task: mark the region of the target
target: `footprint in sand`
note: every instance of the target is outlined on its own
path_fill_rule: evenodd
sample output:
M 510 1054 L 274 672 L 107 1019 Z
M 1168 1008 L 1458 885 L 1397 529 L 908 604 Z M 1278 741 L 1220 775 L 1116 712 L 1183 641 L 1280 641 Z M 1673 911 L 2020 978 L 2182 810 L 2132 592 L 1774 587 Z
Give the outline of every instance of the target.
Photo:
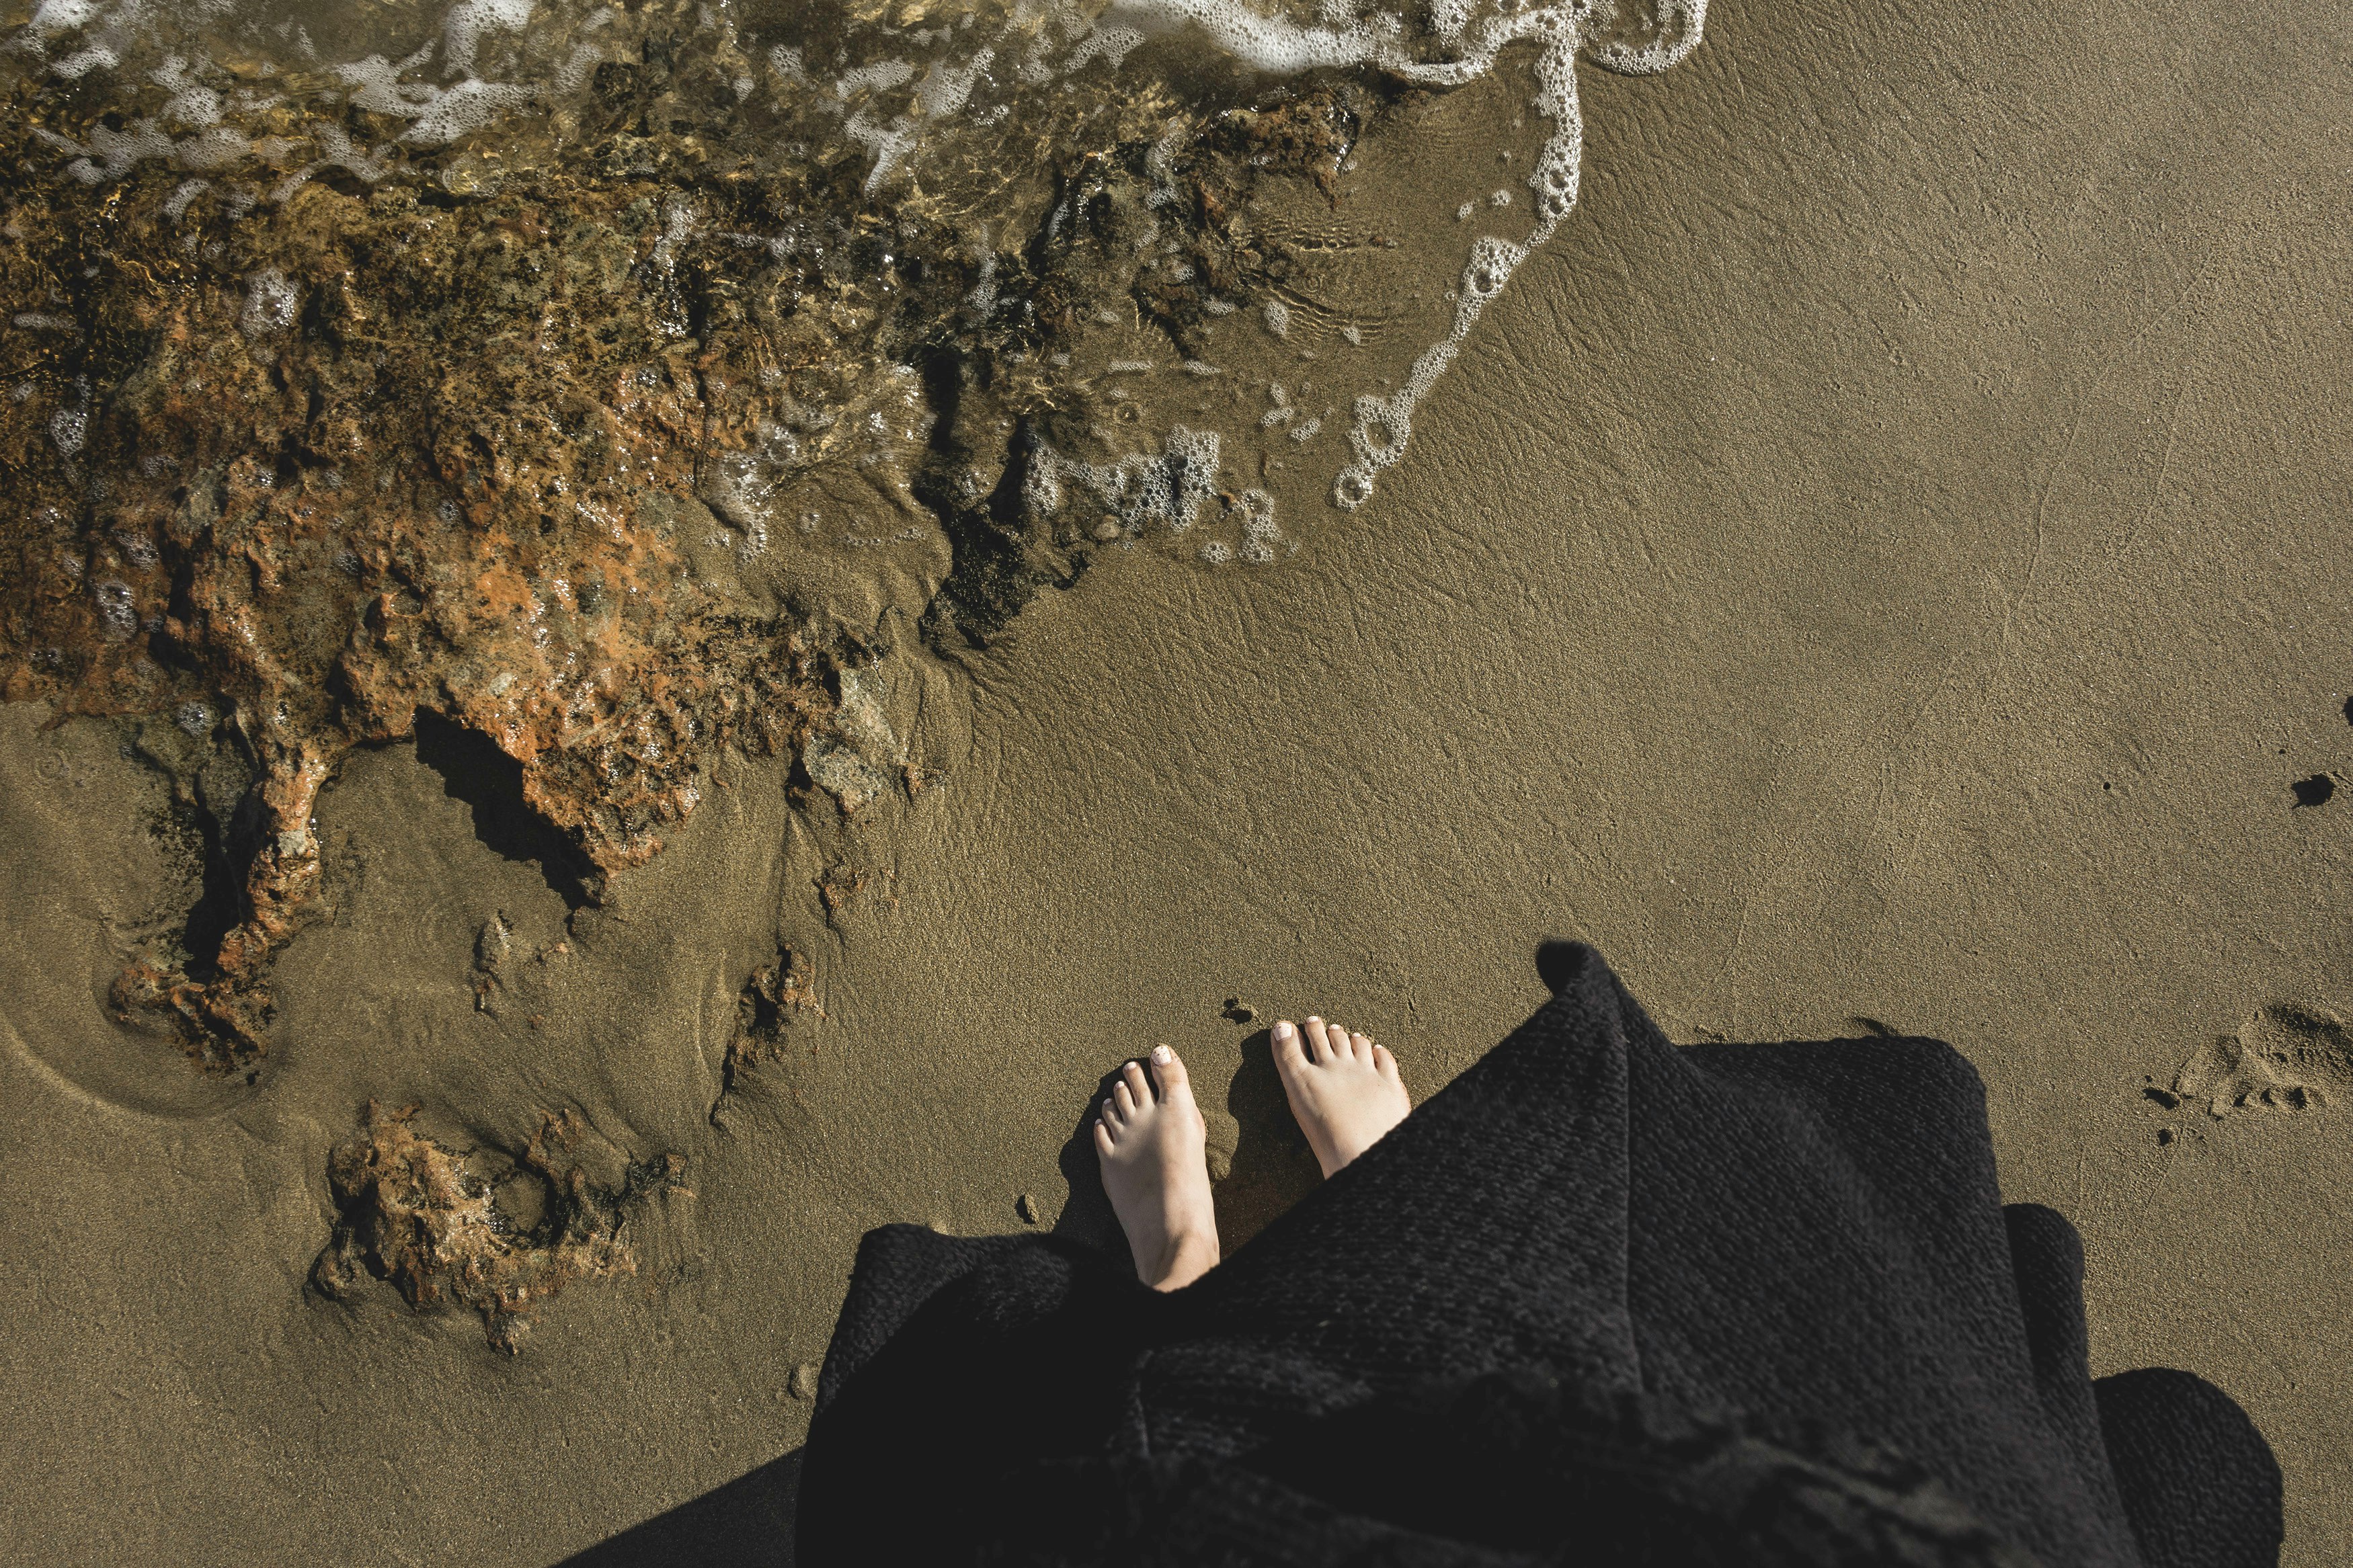
M 2161 1104 L 2200 1104 L 2217 1120 L 2245 1111 L 2302 1112 L 2324 1108 L 2339 1097 L 2353 1098 L 2353 1026 L 2329 1010 L 2302 1003 L 2275 1003 L 2263 1005 L 2236 1034 L 2218 1037 L 2191 1055 L 2175 1075 L 2170 1089 L 2153 1089 L 2145 1092 Z

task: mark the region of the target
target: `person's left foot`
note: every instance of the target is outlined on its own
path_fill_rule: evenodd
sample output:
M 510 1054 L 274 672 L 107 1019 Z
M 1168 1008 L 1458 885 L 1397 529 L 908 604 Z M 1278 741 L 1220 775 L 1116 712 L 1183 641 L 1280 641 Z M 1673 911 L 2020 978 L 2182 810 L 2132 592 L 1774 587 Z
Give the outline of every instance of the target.
M 1163 1044 L 1151 1052 L 1151 1071 L 1131 1060 L 1103 1104 L 1093 1133 L 1106 1194 L 1129 1241 L 1139 1277 L 1155 1289 L 1170 1290 L 1191 1283 L 1219 1261 L 1219 1252 L 1206 1155 L 1206 1125 L 1191 1093 L 1187 1071 L 1171 1048 Z

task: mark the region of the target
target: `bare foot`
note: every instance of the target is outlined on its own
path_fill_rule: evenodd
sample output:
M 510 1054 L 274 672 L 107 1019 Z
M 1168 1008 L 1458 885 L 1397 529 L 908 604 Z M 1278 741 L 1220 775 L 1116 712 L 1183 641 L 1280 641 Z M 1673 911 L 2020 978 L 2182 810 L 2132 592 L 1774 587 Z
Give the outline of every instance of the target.
M 1310 1016 L 1303 1031 L 1285 1019 L 1272 1029 L 1273 1058 L 1291 1107 L 1326 1178 L 1347 1164 L 1404 1119 L 1412 1107 L 1391 1052 L 1366 1037 Z
M 1170 1047 L 1160 1045 L 1151 1052 L 1152 1073 L 1132 1060 L 1102 1108 L 1094 1133 L 1105 1191 L 1128 1239 L 1140 1279 L 1156 1289 L 1172 1290 L 1191 1283 L 1220 1259 L 1205 1150 L 1206 1126 L 1191 1093 L 1187 1071 Z

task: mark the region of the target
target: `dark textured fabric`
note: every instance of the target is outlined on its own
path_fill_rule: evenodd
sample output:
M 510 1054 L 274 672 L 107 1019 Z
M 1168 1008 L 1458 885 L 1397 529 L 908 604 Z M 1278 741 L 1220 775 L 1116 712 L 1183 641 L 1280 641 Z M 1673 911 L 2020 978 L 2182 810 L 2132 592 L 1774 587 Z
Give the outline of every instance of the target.
M 2266 1442 L 2239 1407 L 2221 1390 L 2187 1372 L 2151 1368 L 2111 1375 L 2093 1384 L 2099 1424 L 2147 1568 L 2266 1568 L 2276 1563 L 2282 1543 L 2282 1479 Z
M 2088 1379 L 2075 1233 L 2051 1210 L 2000 1205 L 1977 1077 L 1949 1047 L 1923 1039 L 1674 1048 L 1588 949 L 1554 955 L 1555 999 L 1398 1128 L 1190 1288 L 1161 1296 L 1137 1283 L 1122 1260 L 1053 1237 L 956 1240 L 896 1226 L 867 1237 L 824 1371 L 804 1469 L 799 1535 L 804 1564 L 910 1561 L 1020 1563 L 2026 1564 L 2130 1568 L 2185 1510 L 2262 1522 L 2276 1553 L 2278 1491 L 2255 1485 L 2269 1454 L 2235 1406 L 2174 1400 L 2158 1417 L 2194 1426 L 2129 1473 L 2107 1457 L 2119 1417 Z M 2181 1500 L 2152 1512 L 2118 1490 L 2154 1475 Z

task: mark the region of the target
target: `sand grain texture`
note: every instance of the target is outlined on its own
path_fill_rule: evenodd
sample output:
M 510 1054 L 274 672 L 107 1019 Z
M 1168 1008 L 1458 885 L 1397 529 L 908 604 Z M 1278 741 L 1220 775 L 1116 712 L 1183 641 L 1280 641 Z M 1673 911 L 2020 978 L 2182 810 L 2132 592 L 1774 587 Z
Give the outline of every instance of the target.
M 2152 1097 L 2223 1035 L 2317 1051 L 2353 1004 L 2346 886 L 2353 803 L 2298 806 L 2295 781 L 2353 766 L 2346 712 L 2353 270 L 2353 21 L 2311 0 L 2219 17 L 1933 4 L 1820 9 L 1725 0 L 1699 54 L 1655 82 L 1588 77 L 1588 184 L 1577 216 L 1489 313 L 1377 502 L 1284 568 L 1244 579 L 1142 555 L 1041 600 L 956 674 L 955 761 L 940 788 L 847 824 L 794 811 L 776 765 L 732 759 L 670 847 L 578 918 L 537 868 L 484 847 L 466 804 L 406 745 L 357 755 L 322 797 L 330 921 L 298 937 L 279 966 L 280 1049 L 251 1086 L 194 1079 L 170 1047 L 119 1035 L 100 1011 L 118 941 L 186 896 L 143 828 L 161 805 L 105 727 L 0 713 L 0 1375 L 17 1433 L 0 1558 L 52 1562 L 554 1562 L 790 1452 L 806 1426 L 793 1370 L 820 1357 L 857 1235 L 891 1219 L 973 1232 L 1092 1219 L 1059 1162 L 1099 1075 L 1165 1038 L 1208 1088 L 1229 1224 L 1261 1224 L 1303 1177 L 1262 1082 L 1263 1017 L 1318 1010 L 1389 1042 L 1416 1088 L 1435 1089 L 1539 999 L 1529 953 L 1546 934 L 1593 940 L 1680 1038 L 1823 1037 L 1884 1026 L 1951 1038 L 1985 1073 L 2008 1191 L 2065 1212 L 2084 1233 L 2095 1365 L 2183 1365 L 2231 1390 L 2272 1436 L 2288 1473 L 2291 1564 L 2320 1568 L 2353 1533 L 2351 1102 L 2211 1111 Z M 448 1147 L 517 1151 L 549 1111 L 576 1110 L 595 1180 L 677 1152 L 686 1173 L 622 1228 L 637 1273 L 569 1287 L 510 1358 L 467 1312 L 413 1313 L 388 1285 L 338 1304 L 303 1288 L 332 1223 L 324 1162 L 374 1096 Z M 730 1088 L 742 986 L 785 947 L 807 955 L 816 1003 Z M 511 927 L 495 1007 L 478 1007 L 476 944 L 494 916 Z

